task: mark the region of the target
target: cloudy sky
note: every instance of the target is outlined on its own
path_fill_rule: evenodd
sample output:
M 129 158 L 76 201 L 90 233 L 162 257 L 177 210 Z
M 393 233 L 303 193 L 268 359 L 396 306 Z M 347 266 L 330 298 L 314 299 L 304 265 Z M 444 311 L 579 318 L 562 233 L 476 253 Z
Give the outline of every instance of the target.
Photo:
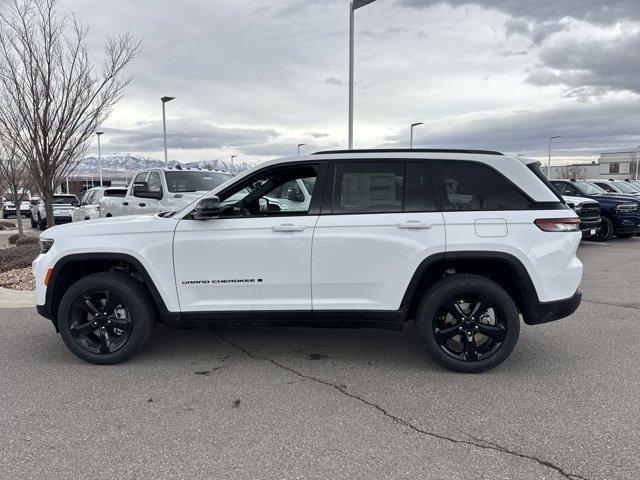
M 544 158 L 548 136 L 563 135 L 553 148 L 557 160 L 596 160 L 600 151 L 634 148 L 640 140 L 640 0 L 379 0 L 356 13 L 355 148 L 408 146 L 410 122 L 426 122 L 415 131 L 415 146 L 488 148 Z M 143 39 L 143 51 L 130 70 L 135 79 L 104 128 L 103 153 L 134 153 L 162 159 L 161 95 L 178 97 L 167 105 L 170 158 L 183 161 L 227 158 L 232 154 L 249 161 L 295 153 L 297 143 L 307 143 L 306 151 L 347 146 L 348 0 L 187 0 L 179 2 L 167 0 L 62 0 L 61 10 L 75 13 L 90 29 L 90 46 L 98 62 L 105 35 L 131 31 Z

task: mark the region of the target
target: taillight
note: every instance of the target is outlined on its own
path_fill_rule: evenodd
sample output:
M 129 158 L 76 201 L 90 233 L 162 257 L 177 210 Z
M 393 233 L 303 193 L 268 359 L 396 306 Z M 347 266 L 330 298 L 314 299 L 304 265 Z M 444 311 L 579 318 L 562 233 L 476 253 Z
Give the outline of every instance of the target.
M 537 219 L 533 222 L 542 230 L 548 232 L 575 232 L 580 230 L 580 218 L 553 218 L 551 219 Z

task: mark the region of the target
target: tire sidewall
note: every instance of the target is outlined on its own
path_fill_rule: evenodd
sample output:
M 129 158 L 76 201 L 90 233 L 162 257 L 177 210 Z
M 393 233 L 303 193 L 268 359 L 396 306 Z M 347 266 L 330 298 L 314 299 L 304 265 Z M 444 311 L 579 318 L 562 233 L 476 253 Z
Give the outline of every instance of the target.
M 425 294 L 418 308 L 416 320 L 420 339 L 427 352 L 435 361 L 451 370 L 468 373 L 476 373 L 488 370 L 495 367 L 501 363 L 511 354 L 518 340 L 520 327 L 520 321 L 518 309 L 509 294 L 500 286 L 487 278 L 474 275 L 466 275 L 462 274 L 452 276 L 437 283 Z M 442 350 L 435 339 L 434 330 L 434 323 L 437 311 L 445 300 L 461 292 L 476 292 L 487 296 L 497 303 L 504 315 L 504 321 L 507 330 L 505 339 L 499 349 L 488 358 L 474 362 L 466 362 L 452 357 Z
M 155 322 L 155 313 L 146 293 L 141 285 L 135 280 L 125 274 L 109 272 L 91 275 L 79 280 L 70 287 L 64 295 L 59 306 L 57 318 L 59 330 L 63 340 L 69 349 L 78 357 L 88 362 L 98 364 L 112 364 L 121 362 L 133 356 L 147 342 Z M 88 351 L 78 344 L 71 334 L 69 329 L 71 318 L 72 305 L 75 299 L 84 292 L 93 289 L 107 289 L 112 291 L 120 297 L 132 316 L 132 330 L 129 338 L 125 344 L 115 352 L 107 354 L 98 354 Z
M 608 217 L 602 216 L 602 223 L 600 229 L 596 234 L 594 238 L 599 241 L 606 241 L 611 240 L 614 236 L 614 228 L 613 223 Z M 602 234 L 601 231 L 603 227 L 607 228 L 607 234 Z

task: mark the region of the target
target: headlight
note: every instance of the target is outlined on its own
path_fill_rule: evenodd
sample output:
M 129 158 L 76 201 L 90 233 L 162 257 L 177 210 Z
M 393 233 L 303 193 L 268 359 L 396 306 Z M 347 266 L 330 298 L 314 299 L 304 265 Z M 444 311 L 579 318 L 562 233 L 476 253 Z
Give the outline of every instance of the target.
M 51 248 L 54 242 L 54 239 L 41 238 L 39 239 L 40 245 L 40 251 L 42 254 L 46 254 Z
M 631 214 L 636 213 L 638 208 L 636 204 L 621 204 L 617 206 L 616 207 L 616 212 L 620 214 Z

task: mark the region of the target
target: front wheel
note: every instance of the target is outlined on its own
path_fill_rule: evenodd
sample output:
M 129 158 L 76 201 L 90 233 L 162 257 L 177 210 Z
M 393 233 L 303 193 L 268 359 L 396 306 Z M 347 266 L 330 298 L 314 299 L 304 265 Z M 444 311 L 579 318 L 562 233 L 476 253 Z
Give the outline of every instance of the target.
M 63 296 L 58 312 L 58 327 L 64 342 L 75 355 L 85 361 L 96 364 L 113 364 L 122 362 L 130 358 L 145 346 L 151 338 L 156 322 L 156 312 L 148 293 L 142 284 L 126 274 L 113 272 L 102 272 L 85 277 L 73 284 Z
M 614 226 L 612 222 L 609 218 L 603 216 L 601 219 L 601 225 L 599 229 L 596 233 L 593 238 L 598 241 L 606 241 L 611 240 L 614 236 Z
M 451 370 L 468 373 L 475 373 L 485 371 L 495 367 L 504 361 L 514 349 L 519 335 L 520 323 L 518 309 L 509 294 L 499 285 L 484 277 L 468 274 L 459 274 L 444 279 L 435 284 L 423 297 L 417 311 L 417 323 L 420 339 L 427 352 L 435 361 Z

